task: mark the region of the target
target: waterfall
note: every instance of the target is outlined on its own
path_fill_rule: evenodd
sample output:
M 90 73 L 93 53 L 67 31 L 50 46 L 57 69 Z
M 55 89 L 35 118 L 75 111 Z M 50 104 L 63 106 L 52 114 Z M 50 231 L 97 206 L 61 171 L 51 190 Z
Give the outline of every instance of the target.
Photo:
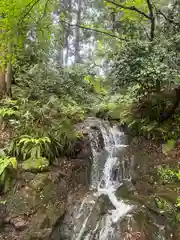
M 153 211 L 146 208 L 146 205 L 142 205 L 141 202 L 135 200 L 138 195 L 136 189 L 131 180 L 131 174 L 134 170 L 134 165 L 137 160 L 133 157 L 131 151 L 128 154 L 128 136 L 115 124 L 111 125 L 109 122 L 91 118 L 84 123 L 86 136 L 89 134 L 88 149 L 89 157 L 91 165 L 91 179 L 89 191 L 87 189 L 85 196 L 83 190 L 83 198 L 80 196 L 76 198 L 73 193 L 69 198 L 67 202 L 68 205 L 67 212 L 62 221 L 56 225 L 51 235 L 51 240 L 117 240 L 140 239 L 163 240 L 168 239 L 172 239 L 171 232 L 169 232 L 168 226 L 163 215 L 158 215 Z M 127 199 L 134 199 L 134 203 L 122 199 L 122 195 Z M 130 159 L 126 156 L 130 155 Z
M 119 200 L 116 195 L 116 191 L 123 185 L 123 180 L 130 180 L 129 167 L 127 162 L 123 158 L 123 153 L 127 146 L 127 136 L 121 131 L 117 125 L 111 126 L 109 122 L 99 121 L 97 127 L 89 133 L 91 144 L 93 159 L 92 159 L 91 182 L 91 191 L 84 199 L 76 216 L 76 220 L 74 224 L 74 229 L 72 235 L 71 240 L 108 240 L 115 239 L 115 231 L 117 222 L 119 221 L 132 211 L 134 207 L 123 202 L 123 200 Z M 101 200 L 107 198 L 112 209 L 108 209 L 104 215 L 100 213 Z M 103 144 L 99 144 L 101 140 L 103 140 Z M 102 138 L 98 138 L 100 134 Z

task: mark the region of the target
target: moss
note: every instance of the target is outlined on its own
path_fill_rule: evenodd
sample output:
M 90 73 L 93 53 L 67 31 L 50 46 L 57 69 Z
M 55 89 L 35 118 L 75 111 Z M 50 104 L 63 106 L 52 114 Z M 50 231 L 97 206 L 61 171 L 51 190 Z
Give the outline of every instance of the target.
M 48 168 L 49 164 L 49 163 L 48 159 L 42 157 L 37 159 L 30 158 L 22 163 L 21 165 L 22 169 L 26 170 L 35 171 L 42 171 Z
M 22 188 L 14 193 L 13 190 L 8 193 L 8 195 L 6 195 L 6 206 L 8 210 L 8 215 L 12 217 L 14 216 L 23 215 L 29 215 L 33 213 L 38 205 L 42 202 L 41 201 L 37 194 L 36 190 L 32 190 L 30 187 L 26 186 L 27 187 Z
M 50 181 L 49 177 L 47 173 L 38 173 L 32 180 L 31 182 L 30 180 L 29 186 L 34 189 L 39 190 L 40 190 L 50 182 Z
M 25 231 L 20 235 L 18 240 L 49 240 L 50 232 L 51 232 L 51 228 L 47 228 L 43 229 L 39 229 L 38 231 L 35 231 L 32 229 Z
M 67 206 L 66 205 L 64 202 L 57 202 L 54 204 L 50 204 L 46 206 L 46 215 L 48 216 L 49 220 L 49 222 L 50 226 L 54 226 L 59 218 L 60 218 L 65 214 Z
M 65 201 L 60 200 L 60 192 L 62 195 L 64 190 L 61 191 L 61 187 L 64 188 L 63 185 L 56 181 L 55 182 L 50 179 L 48 171 L 47 173 L 39 173 L 30 177 L 25 187 L 21 187 L 20 189 L 12 190 L 7 194 L 5 199 L 6 201 L 5 205 L 7 212 L 8 219 L 12 219 L 18 216 L 24 216 L 27 221 L 27 228 L 23 229 L 18 236 L 18 240 L 43 240 L 47 239 L 48 240 L 52 229 L 60 217 L 64 216 L 67 206 Z M 8 239 L 10 239 L 10 236 L 8 232 Z M 24 173 L 23 176 L 27 176 Z

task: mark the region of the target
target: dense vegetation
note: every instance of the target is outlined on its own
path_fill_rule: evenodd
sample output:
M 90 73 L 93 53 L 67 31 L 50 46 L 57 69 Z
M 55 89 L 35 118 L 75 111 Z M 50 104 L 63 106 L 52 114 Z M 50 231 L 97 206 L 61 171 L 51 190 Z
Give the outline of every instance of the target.
M 129 127 L 134 135 L 142 135 L 150 139 L 163 140 L 165 153 L 174 148 L 179 138 L 180 130 L 180 106 L 180 19 L 179 12 L 180 4 L 178 0 L 125 0 L 121 1 L 97 0 L 93 1 L 87 0 L 2 0 L 0 6 L 0 38 L 0 125 L 0 180 L 3 192 L 7 191 L 10 185 L 10 179 L 16 175 L 17 168 L 43 171 L 58 157 L 71 155 L 74 142 L 77 138 L 81 138 L 81 134 L 75 131 L 75 125 L 88 116 L 96 116 L 119 121 Z M 180 178 L 179 169 L 179 163 L 172 167 L 167 165 L 158 168 L 158 173 L 163 182 L 179 182 Z M 179 196 L 173 210 L 180 206 Z

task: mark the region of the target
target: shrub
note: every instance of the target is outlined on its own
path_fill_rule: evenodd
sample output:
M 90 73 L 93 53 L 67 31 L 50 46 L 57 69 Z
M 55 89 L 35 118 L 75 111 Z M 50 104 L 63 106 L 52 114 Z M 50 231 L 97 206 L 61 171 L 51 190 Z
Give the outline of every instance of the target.
M 31 158 L 33 159 L 42 157 L 42 156 L 46 151 L 47 153 L 50 151 L 50 147 L 49 146 L 51 142 L 51 140 L 47 137 L 37 138 L 26 135 L 23 135 L 13 141 L 10 149 L 9 149 L 13 154 L 14 155 L 18 156 L 22 156 L 22 160 L 26 160 L 27 158 Z
M 79 137 L 79 134 L 75 131 L 74 127 L 76 123 L 83 120 L 86 112 L 82 106 L 78 105 L 76 101 L 75 101 L 69 97 L 63 97 L 60 99 L 55 96 L 51 96 L 51 97 L 45 100 L 39 101 L 33 101 L 26 99 L 21 99 L 17 101 L 4 101 L 0 104 L 3 104 L 6 114 L 2 114 L 10 116 L 3 119 L 9 127 L 13 128 L 13 135 L 11 139 L 11 143 L 7 150 L 12 156 L 16 156 L 19 160 L 24 160 L 29 158 L 33 158 L 46 157 L 51 163 L 57 157 L 61 155 L 66 155 L 71 154 L 74 141 Z
M 5 156 L 0 156 L 0 182 L 4 187 L 4 189 L 5 193 L 8 189 L 10 185 L 11 175 L 11 170 L 13 169 L 17 169 L 17 163 L 16 158 L 9 157 L 4 155 Z

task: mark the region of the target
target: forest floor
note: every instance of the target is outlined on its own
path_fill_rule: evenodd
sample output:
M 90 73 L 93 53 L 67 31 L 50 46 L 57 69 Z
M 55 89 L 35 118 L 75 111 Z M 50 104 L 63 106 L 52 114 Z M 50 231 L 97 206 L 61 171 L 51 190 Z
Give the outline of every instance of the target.
M 163 153 L 163 145 L 159 142 L 151 140 L 147 140 L 143 137 L 135 137 L 130 144 L 127 156 L 133 160 L 132 181 L 134 185 L 136 190 L 134 192 L 124 196 L 124 198 L 128 198 L 136 203 L 138 202 L 141 206 L 145 206 L 148 212 L 154 215 L 158 218 L 164 219 L 162 224 L 165 226 L 167 237 L 167 239 L 180 240 L 180 229 L 179 224 L 180 218 L 179 201 L 178 201 L 180 194 L 180 181 L 178 176 L 180 169 L 180 146 L 177 142 L 176 147 L 167 153 Z M 172 233 L 172 239 L 170 236 Z

